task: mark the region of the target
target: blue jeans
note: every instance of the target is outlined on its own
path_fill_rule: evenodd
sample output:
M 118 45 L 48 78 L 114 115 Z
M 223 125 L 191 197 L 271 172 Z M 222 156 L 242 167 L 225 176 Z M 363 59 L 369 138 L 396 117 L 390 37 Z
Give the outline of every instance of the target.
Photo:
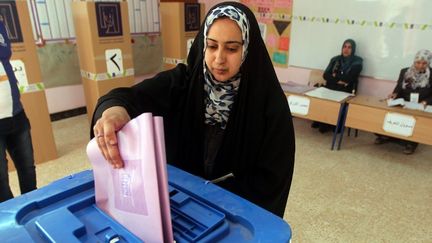
M 33 150 L 31 138 L 30 129 L 21 130 L 17 129 L 5 135 L 0 135 L 0 202 L 13 198 L 13 195 L 9 186 L 8 169 L 8 162 L 6 158 L 6 149 L 13 161 L 17 171 L 21 194 L 31 191 L 36 189 L 36 175 L 34 161 Z

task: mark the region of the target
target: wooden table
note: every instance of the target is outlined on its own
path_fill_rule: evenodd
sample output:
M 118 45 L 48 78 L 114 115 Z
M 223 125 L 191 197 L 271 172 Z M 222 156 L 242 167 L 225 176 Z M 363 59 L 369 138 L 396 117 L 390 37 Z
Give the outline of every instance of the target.
M 401 107 L 388 107 L 385 100 L 369 96 L 359 95 L 354 98 L 347 101 L 348 105 L 346 118 L 341 133 L 343 134 L 344 127 L 354 128 L 370 132 L 384 135 L 425 144 L 432 145 L 432 113 L 414 110 L 405 109 Z M 393 114 L 405 116 L 415 120 L 415 125 L 413 126 L 412 135 L 407 136 L 403 136 L 390 132 L 384 130 L 384 124 L 387 114 Z M 339 141 L 338 147 L 339 149 L 342 141 L 342 135 Z
M 303 93 L 299 93 L 285 90 L 285 94 L 288 98 L 291 96 L 295 96 L 304 98 L 309 100 L 309 105 L 307 114 L 301 114 L 297 113 L 291 109 L 292 115 L 296 117 L 325 123 L 335 125 L 336 129 L 333 133 L 333 137 L 331 147 L 333 151 L 337 135 L 339 130 L 342 126 L 343 116 L 346 102 L 350 97 L 339 102 L 335 101 L 329 100 L 313 97 L 308 96 Z M 291 108 L 291 103 L 289 107 Z

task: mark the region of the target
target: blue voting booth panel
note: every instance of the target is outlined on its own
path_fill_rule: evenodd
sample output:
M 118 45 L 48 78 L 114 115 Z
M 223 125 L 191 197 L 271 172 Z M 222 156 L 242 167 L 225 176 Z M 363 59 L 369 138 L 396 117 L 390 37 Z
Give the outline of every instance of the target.
M 44 187 L 0 204 L 0 234 L 2 242 L 141 242 L 138 238 L 103 212 L 96 206 L 93 176 L 92 171 L 88 170 L 63 178 Z M 171 213 L 175 242 L 289 242 L 291 238 L 291 229 L 285 221 L 265 210 L 215 185 L 172 166 L 168 166 L 168 171 Z

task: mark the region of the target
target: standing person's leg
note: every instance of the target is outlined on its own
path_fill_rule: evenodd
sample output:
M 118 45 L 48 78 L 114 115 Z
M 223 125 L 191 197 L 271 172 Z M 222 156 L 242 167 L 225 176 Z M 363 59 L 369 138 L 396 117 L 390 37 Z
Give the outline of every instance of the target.
M 6 136 L 4 135 L 0 135 L 0 202 L 6 201 L 7 200 L 13 198 L 13 195 L 11 190 L 9 186 L 8 169 L 8 162 L 6 158 Z
M 31 191 L 36 189 L 36 174 L 35 170 L 33 150 L 31 138 L 30 129 L 26 129 L 24 130 L 18 131 L 8 135 L 7 149 L 12 159 L 17 170 L 21 194 Z

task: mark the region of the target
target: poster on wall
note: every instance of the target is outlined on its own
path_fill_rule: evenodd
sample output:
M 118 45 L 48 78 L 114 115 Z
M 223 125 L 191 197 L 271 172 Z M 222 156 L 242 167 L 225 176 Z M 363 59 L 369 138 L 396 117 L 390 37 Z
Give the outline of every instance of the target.
M 288 59 L 290 36 L 292 13 L 292 0 L 241 0 L 241 2 L 249 7 L 254 12 L 260 27 L 262 37 L 267 47 L 270 56 L 275 66 L 284 68 L 288 67 Z
M 185 30 L 186 32 L 193 31 L 198 31 L 200 27 L 200 4 L 198 3 L 185 3 L 185 15 L 184 13 L 185 19 Z
M 15 1 L 0 1 L 0 21 L 2 21 L 6 29 L 6 31 L 11 42 L 12 43 L 16 43 L 23 42 L 23 39 L 18 15 Z
M 110 3 L 106 2 L 95 2 L 96 10 L 96 14 L 98 30 L 99 37 L 106 37 L 119 36 L 123 35 L 122 30 L 121 11 L 119 2 L 114 2 Z

